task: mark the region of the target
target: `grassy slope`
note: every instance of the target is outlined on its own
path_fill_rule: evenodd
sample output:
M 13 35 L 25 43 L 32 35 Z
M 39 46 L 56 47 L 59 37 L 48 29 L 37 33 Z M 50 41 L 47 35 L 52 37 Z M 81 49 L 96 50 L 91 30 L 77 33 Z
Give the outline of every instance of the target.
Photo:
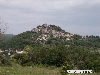
M 61 69 L 60 68 L 52 67 L 46 67 L 40 66 L 36 67 L 38 66 L 30 67 L 21 67 L 20 65 L 16 65 L 12 67 L 0 67 L 0 75 L 61 75 L 60 72 Z M 66 74 L 69 75 L 100 75 L 100 74 L 96 74 L 98 73 L 94 74 Z
M 37 66 L 31 67 L 22 67 L 18 65 L 17 66 L 11 67 L 0 67 L 0 75 L 62 75 L 60 73 L 60 69 L 54 68 L 38 67 Z

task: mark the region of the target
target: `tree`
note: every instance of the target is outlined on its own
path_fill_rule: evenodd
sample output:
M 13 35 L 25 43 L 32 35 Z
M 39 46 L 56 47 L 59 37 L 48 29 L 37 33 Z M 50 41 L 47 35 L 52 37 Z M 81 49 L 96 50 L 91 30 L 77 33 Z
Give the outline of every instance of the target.
M 31 60 L 33 52 L 33 47 L 32 47 L 28 45 L 25 47 L 24 46 L 24 50 L 28 56 L 29 59 Z
M 25 47 L 24 46 L 24 51 L 27 53 L 32 53 L 33 47 L 32 47 L 28 45 Z
M 4 42 L 5 37 L 4 34 L 6 31 L 8 27 L 7 28 L 7 23 L 4 23 L 0 21 L 0 44 Z M 1 21 L 1 17 L 0 19 Z
M 5 33 L 8 27 L 7 28 L 7 23 L 5 23 L 1 22 L 1 17 L 0 20 L 0 44 L 1 44 L 5 41 L 5 37 L 4 33 Z M 0 53 L 0 66 L 9 66 L 7 65 L 11 66 L 11 63 L 7 56 L 6 57 L 4 53 L 4 55 Z

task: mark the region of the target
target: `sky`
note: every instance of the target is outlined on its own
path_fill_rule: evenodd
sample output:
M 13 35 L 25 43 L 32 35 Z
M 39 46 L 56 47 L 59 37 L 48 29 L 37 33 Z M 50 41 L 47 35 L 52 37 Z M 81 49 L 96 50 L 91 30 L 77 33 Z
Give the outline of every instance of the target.
M 0 17 L 1 17 L 0 21 L 4 23 L 8 23 L 7 26 L 9 27 L 5 33 L 12 34 L 16 35 L 22 33 L 26 31 L 29 31 L 34 28 L 45 23 L 54 25 L 59 26 L 64 30 L 73 34 L 86 35 L 95 35 L 100 36 L 99 29 L 100 31 L 100 0 L 0 0 Z

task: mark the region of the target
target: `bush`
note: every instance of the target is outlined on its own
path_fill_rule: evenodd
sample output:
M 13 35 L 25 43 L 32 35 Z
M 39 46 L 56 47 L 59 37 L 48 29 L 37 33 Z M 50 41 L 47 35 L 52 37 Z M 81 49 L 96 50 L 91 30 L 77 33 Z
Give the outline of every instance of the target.
M 67 61 L 63 64 L 61 72 L 62 75 L 66 75 L 67 74 L 67 70 L 72 70 L 73 69 L 73 65 L 70 63 L 68 63 Z
M 0 66 L 12 66 L 12 64 L 9 58 L 6 56 L 2 57 L 4 56 L 0 55 Z

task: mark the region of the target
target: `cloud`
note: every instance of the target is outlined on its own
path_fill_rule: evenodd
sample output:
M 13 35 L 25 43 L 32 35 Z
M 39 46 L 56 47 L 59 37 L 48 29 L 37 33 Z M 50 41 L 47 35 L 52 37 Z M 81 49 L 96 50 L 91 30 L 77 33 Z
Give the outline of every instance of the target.
M 100 30 L 100 27 L 98 27 L 100 23 L 99 12 L 100 14 L 100 0 L 68 0 L 0 0 L 0 16 L 4 22 L 7 22 L 9 26 L 8 33 L 18 34 L 22 32 L 27 30 L 31 30 L 32 28 L 37 26 L 38 25 L 45 23 L 58 25 L 64 29 L 69 32 L 74 32 L 82 34 L 86 34 L 88 32 L 88 34 L 97 34 L 99 35 L 98 31 L 96 29 Z M 95 31 L 92 32 L 93 27 L 90 26 L 95 26 Z M 88 29 L 91 28 L 91 31 L 88 31 Z M 77 28 L 80 27 L 79 29 Z M 93 33 L 94 32 L 96 33 Z

